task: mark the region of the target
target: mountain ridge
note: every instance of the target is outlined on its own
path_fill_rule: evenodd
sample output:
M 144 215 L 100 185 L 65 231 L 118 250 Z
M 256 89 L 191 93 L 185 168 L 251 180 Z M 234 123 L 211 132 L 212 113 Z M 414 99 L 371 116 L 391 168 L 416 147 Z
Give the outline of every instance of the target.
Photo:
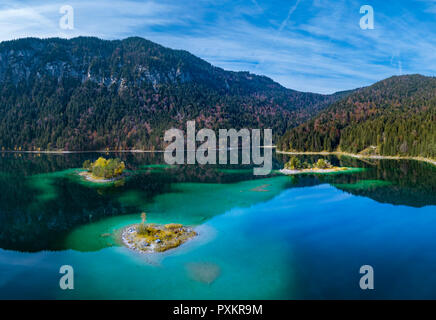
M 183 50 L 173 50 L 139 37 L 133 37 L 122 40 L 103 40 L 92 37 L 78 37 L 70 39 L 52 38 L 45 39 L 29 38 L 0 42 L 0 49 L 0 147 L 4 150 L 62 150 L 77 151 L 102 149 L 121 150 L 137 149 L 152 150 L 162 146 L 163 132 L 172 127 L 183 128 L 187 120 L 195 120 L 199 126 L 215 129 L 222 128 L 272 128 L 276 139 L 288 129 L 306 121 L 328 105 L 349 93 L 344 92 L 328 95 L 301 92 L 285 88 L 267 77 L 255 75 L 248 72 L 236 72 L 223 70 Z

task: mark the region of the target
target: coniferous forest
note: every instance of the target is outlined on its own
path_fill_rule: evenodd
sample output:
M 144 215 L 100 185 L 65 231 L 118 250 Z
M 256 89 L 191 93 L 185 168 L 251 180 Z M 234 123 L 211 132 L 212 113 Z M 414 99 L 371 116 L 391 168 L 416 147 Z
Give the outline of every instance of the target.
M 119 41 L 108 41 L 95 38 L 80 37 L 69 40 L 56 38 L 44 39 L 28 38 L 0 43 L 0 149 L 5 150 L 110 150 L 143 149 L 150 150 L 162 148 L 164 131 L 173 127 L 185 129 L 186 121 L 195 120 L 198 128 L 272 128 L 276 139 L 288 129 L 304 122 L 331 103 L 348 93 L 329 95 L 305 93 L 287 89 L 266 77 L 253 75 L 247 72 L 231 72 L 215 67 L 185 51 L 172 50 L 141 38 L 129 38 Z
M 207 62 L 185 51 L 169 49 L 141 38 L 110 41 L 84 37 L 69 40 L 56 38 L 46 39 L 27 38 L 0 43 L 0 150 L 118 150 L 141 149 L 152 150 L 162 148 L 164 131 L 173 127 L 184 129 L 187 120 L 195 120 L 198 128 L 273 128 L 274 141 L 281 150 L 367 152 L 384 155 L 422 156 L 436 158 L 436 78 L 414 75 L 393 77 L 361 89 L 329 95 L 299 92 L 285 88 L 268 78 L 245 72 L 230 72 L 213 66 Z

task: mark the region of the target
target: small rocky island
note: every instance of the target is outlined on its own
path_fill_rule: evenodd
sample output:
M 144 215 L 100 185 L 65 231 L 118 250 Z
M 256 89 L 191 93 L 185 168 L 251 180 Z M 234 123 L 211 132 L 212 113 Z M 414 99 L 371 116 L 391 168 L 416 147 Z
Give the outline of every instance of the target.
M 285 164 L 284 168 L 279 171 L 284 174 L 290 175 L 302 173 L 330 173 L 346 171 L 351 169 L 347 167 L 338 167 L 331 165 L 329 161 L 323 159 L 319 159 L 316 163 L 312 164 L 306 162 L 302 162 L 296 157 L 291 157 L 291 159 Z
M 146 214 L 142 212 L 142 223 L 129 226 L 123 229 L 121 234 L 121 238 L 124 245 L 131 249 L 145 253 L 163 252 L 179 246 L 198 234 L 191 227 L 187 227 L 180 224 L 173 223 L 164 225 L 150 224 L 146 224 Z
M 89 161 L 91 160 L 87 160 L 83 163 L 83 167 L 86 171 L 78 173 L 84 177 L 88 180 L 94 182 L 110 182 L 115 181 L 123 177 L 123 173 L 125 168 L 124 162 L 117 158 L 113 159 L 105 159 L 104 157 L 100 157 L 94 162 Z

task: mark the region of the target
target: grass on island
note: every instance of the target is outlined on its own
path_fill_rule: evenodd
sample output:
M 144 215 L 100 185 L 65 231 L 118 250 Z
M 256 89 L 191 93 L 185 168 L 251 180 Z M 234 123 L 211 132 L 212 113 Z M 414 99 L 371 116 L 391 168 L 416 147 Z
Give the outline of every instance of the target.
M 105 159 L 104 157 L 100 157 L 94 162 L 89 161 L 91 160 L 86 160 L 83 164 L 83 168 L 87 170 L 87 174 L 88 174 L 90 178 L 97 180 L 111 180 L 121 176 L 125 170 L 125 166 L 124 162 L 117 158 L 113 159 Z
M 185 227 L 181 224 L 172 223 L 164 225 L 146 224 L 146 213 L 141 213 L 142 223 L 136 225 L 136 228 L 129 227 L 124 231 L 123 240 L 130 248 L 145 252 L 163 252 L 179 246 L 191 238 L 198 234 L 190 228 Z

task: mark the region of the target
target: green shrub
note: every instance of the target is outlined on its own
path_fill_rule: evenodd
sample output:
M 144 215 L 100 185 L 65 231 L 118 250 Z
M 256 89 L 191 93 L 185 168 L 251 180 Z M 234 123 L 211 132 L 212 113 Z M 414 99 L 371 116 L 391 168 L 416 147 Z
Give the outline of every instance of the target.
M 285 169 L 294 170 L 301 169 L 302 167 L 300 160 L 296 157 L 291 157 L 291 158 L 285 165 Z
M 321 169 L 325 169 L 331 167 L 330 163 L 327 161 L 323 159 L 320 159 L 316 162 L 315 167 Z

